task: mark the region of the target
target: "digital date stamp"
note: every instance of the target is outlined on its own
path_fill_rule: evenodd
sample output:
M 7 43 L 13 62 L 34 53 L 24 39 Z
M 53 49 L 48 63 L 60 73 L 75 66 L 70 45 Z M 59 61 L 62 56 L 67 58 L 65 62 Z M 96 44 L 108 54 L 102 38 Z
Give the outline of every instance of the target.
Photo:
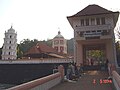
M 93 79 L 92 83 L 95 84 L 99 83 L 100 84 L 111 84 L 112 82 L 112 80 L 106 79 L 98 79 L 100 80 Z

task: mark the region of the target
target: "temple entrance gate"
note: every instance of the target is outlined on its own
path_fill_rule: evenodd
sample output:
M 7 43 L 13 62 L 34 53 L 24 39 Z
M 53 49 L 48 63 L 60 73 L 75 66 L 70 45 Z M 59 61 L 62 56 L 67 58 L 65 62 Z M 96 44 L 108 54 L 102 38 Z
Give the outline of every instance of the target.
M 71 16 L 68 16 L 67 18 L 74 31 L 74 60 L 77 64 L 77 65 L 81 64 L 86 65 L 97 65 L 103 61 L 104 63 L 104 59 L 108 59 L 110 64 L 112 64 L 118 67 L 116 57 L 115 39 L 114 30 L 115 27 L 119 16 L 119 12 L 115 12 L 105 9 L 102 7 L 98 5 L 89 5 L 80 11 L 75 14 Z M 100 54 L 102 55 L 95 55 L 95 53 Z M 92 59 L 94 59 L 94 60 L 91 64 Z M 88 59 L 90 60 L 87 60 Z
M 95 66 L 96 65 L 101 65 L 105 64 L 106 58 L 106 49 L 104 44 L 99 44 L 101 45 L 84 45 L 83 48 L 83 65 Z

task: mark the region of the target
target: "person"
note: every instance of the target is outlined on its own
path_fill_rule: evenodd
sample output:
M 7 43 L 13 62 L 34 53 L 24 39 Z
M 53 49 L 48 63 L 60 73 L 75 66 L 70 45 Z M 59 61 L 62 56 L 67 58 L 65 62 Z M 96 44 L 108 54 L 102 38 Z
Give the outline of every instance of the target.
M 78 75 L 78 68 L 75 62 L 74 67 L 75 71 L 75 75 Z
M 73 69 L 72 80 L 78 81 L 76 80 L 78 80 L 80 75 L 79 74 L 78 67 L 76 63 L 73 64 Z
M 54 73 L 58 72 L 58 70 L 56 65 L 54 65 L 53 72 Z
M 81 78 L 82 68 L 80 63 L 77 67 L 78 73 L 78 78 Z
M 93 67 L 94 62 L 92 58 L 91 60 L 91 64 Z
M 72 68 L 71 63 L 69 63 L 67 69 L 66 79 L 67 78 L 69 81 L 71 78 L 72 72 Z
M 110 60 L 106 59 L 105 64 L 105 69 L 108 70 L 108 65 L 109 61 Z

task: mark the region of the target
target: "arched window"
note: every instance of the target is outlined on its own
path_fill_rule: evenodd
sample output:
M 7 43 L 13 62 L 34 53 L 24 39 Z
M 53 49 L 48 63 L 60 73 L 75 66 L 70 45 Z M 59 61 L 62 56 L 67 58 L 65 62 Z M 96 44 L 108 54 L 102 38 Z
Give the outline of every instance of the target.
M 9 46 L 9 49 L 11 49 L 11 46 Z
M 59 44 L 59 42 L 60 41 L 56 40 L 54 42 L 55 45 Z
M 62 40 L 60 40 L 60 44 L 64 44 L 64 41 Z
M 9 54 L 10 56 L 10 51 Z
M 11 40 L 10 43 L 11 45 Z
M 10 35 L 10 38 L 12 38 L 12 35 Z

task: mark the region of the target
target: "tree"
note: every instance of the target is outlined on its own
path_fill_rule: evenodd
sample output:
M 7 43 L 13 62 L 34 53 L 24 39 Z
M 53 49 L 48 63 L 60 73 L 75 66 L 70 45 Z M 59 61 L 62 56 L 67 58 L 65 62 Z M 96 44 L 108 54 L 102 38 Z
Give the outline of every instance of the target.
M 19 58 L 23 57 L 23 53 L 20 48 L 20 44 L 18 44 L 17 47 L 17 58 Z
M 91 50 L 90 54 L 89 52 L 90 56 L 97 58 L 101 58 L 105 56 L 104 55 L 103 51 L 99 50 Z
M 43 40 L 42 42 L 51 47 L 52 47 L 52 40 L 46 40 L 48 41 Z
M 23 53 L 23 54 L 29 50 L 32 46 L 36 45 L 39 41 L 36 39 L 32 40 L 28 39 L 24 39 L 20 42 L 19 47 L 19 48 Z

